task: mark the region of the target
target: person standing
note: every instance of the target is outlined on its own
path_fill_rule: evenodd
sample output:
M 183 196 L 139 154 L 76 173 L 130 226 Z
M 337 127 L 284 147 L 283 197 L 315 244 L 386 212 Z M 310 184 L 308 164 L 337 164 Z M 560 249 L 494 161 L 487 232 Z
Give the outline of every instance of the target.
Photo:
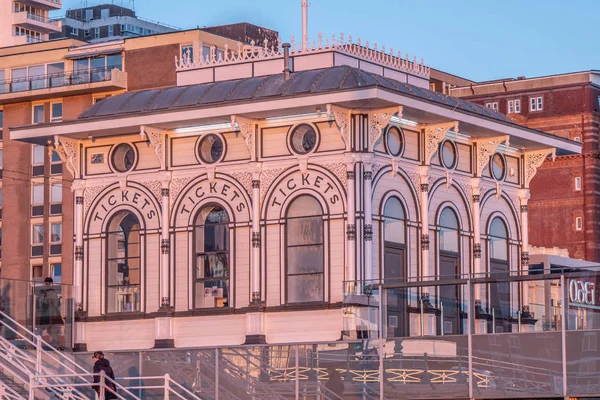
M 115 380 L 115 376 L 112 368 L 109 361 L 104 357 L 104 353 L 101 351 L 97 351 L 93 353 L 93 358 L 95 361 L 93 368 L 94 377 L 93 377 L 95 386 L 94 384 L 93 388 L 100 397 L 100 384 L 101 378 L 98 374 L 104 371 L 105 375 L 113 381 Z M 116 394 L 109 391 L 105 389 L 105 399 L 117 399 Z M 113 382 L 106 380 L 106 385 L 116 392 L 116 388 Z

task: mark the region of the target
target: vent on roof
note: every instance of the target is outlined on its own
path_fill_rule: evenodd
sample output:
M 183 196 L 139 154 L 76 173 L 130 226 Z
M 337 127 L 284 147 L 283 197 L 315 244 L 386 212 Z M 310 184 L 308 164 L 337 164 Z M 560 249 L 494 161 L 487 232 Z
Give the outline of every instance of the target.
M 527 78 L 524 76 L 521 76 L 517 77 L 517 80 L 524 80 Z

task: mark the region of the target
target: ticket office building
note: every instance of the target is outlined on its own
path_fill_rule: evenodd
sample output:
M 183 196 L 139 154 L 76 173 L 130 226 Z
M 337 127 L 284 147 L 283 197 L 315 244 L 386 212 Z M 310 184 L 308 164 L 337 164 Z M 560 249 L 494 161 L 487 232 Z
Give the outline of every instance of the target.
M 98 102 L 73 122 L 11 129 L 12 138 L 55 147 L 74 177 L 75 253 L 74 271 L 77 307 L 76 344 L 93 349 L 138 349 L 166 346 L 182 347 L 232 345 L 261 341 L 271 343 L 338 340 L 342 333 L 353 338 L 361 321 L 349 321 L 342 311 L 345 296 L 365 294 L 361 282 L 437 280 L 469 274 L 509 273 L 527 264 L 527 188 L 538 166 L 556 149 L 579 153 L 579 144 L 516 125 L 494 111 L 349 66 L 223 81 L 127 93 Z M 442 321 L 435 315 L 421 324 L 412 296 L 388 291 L 388 323 L 394 336 L 436 334 L 442 324 L 448 333 L 465 333 L 460 289 L 420 290 L 432 305 L 444 297 L 447 308 Z M 524 294 L 497 286 L 474 294 L 484 308 L 507 309 Z

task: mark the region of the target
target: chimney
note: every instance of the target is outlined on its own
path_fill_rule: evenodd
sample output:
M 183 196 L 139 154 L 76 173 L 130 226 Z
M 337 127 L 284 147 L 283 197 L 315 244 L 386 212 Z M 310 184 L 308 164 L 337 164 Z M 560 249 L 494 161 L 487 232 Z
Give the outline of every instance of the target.
M 289 53 L 291 45 L 290 43 L 285 43 L 282 45 L 284 52 L 284 68 L 283 72 L 285 77 L 285 80 L 289 80 L 291 72 L 290 69 L 290 58 Z

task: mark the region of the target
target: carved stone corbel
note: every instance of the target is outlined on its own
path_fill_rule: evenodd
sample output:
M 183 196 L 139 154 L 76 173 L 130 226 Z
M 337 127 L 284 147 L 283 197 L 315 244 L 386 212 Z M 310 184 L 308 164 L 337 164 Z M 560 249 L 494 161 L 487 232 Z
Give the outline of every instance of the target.
M 425 135 L 425 164 L 429 165 L 433 156 L 437 151 L 439 145 L 446 135 L 449 130 L 454 129 L 454 133 L 458 133 L 458 129 L 459 125 L 458 121 L 452 121 L 454 122 L 432 125 L 428 125 L 424 127 Z
M 158 159 L 162 170 L 166 170 L 165 150 L 164 139 L 166 136 L 166 131 L 160 129 L 147 126 L 140 126 L 140 135 L 143 139 L 147 139 L 150 143 L 154 149 L 156 155 Z
M 476 176 L 481 176 L 482 172 L 485 167 L 489 162 L 490 157 L 497 151 L 503 141 L 504 142 L 507 150 L 509 146 L 510 135 L 495 137 L 491 138 L 472 140 L 476 145 L 477 151 L 476 168 Z
M 214 182 L 216 173 L 216 167 L 212 165 L 210 165 L 206 167 L 206 168 L 207 177 L 210 183 Z
M 248 118 L 242 117 L 235 115 L 231 115 L 231 124 L 233 128 L 237 127 L 244 140 L 247 147 L 250 153 L 252 160 L 254 157 L 254 142 L 255 126 L 256 122 L 253 120 Z
M 326 104 L 327 110 L 329 118 L 333 117 L 340 130 L 340 132 L 342 139 L 346 145 L 346 149 L 349 147 L 350 139 L 349 137 L 350 133 L 350 127 L 351 111 L 342 107 Z
M 550 154 L 552 157 L 553 162 L 556 157 L 556 148 L 542 150 L 529 152 L 524 153 L 524 187 L 529 188 L 530 183 L 533 178 L 536 174 L 538 169 Z
M 78 166 L 79 164 L 78 160 L 79 146 L 79 140 L 71 139 L 66 137 L 58 136 L 54 136 L 54 146 L 57 153 L 63 162 L 65 163 L 68 170 L 71 174 L 74 179 L 79 179 L 80 177 Z
M 368 113 L 368 117 L 369 121 L 368 127 L 369 151 L 373 151 L 374 146 L 377 141 L 381 136 L 384 128 L 388 125 L 392 117 L 396 114 L 398 114 L 399 118 L 402 118 L 403 108 L 402 106 L 393 107 L 374 111 Z
M 447 189 L 448 191 L 452 184 L 452 176 L 451 171 L 446 171 L 446 191 Z

